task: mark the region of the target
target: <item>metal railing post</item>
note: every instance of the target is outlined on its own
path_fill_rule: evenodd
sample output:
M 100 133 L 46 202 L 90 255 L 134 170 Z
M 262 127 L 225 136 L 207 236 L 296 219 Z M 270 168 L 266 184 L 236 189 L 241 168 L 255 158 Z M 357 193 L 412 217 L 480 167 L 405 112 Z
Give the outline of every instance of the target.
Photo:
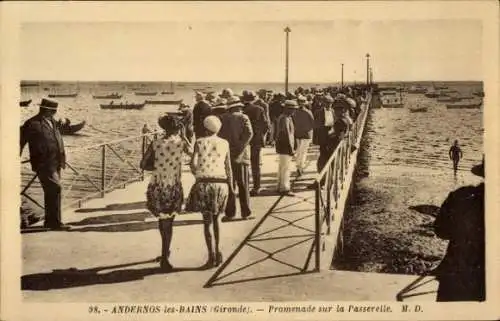
M 320 237 L 321 233 L 320 222 L 320 201 L 321 185 L 319 181 L 317 183 L 315 195 L 315 232 L 316 230 L 315 237 L 315 271 L 319 272 L 320 270 Z
M 104 197 L 105 195 L 105 186 L 106 166 L 106 145 L 102 145 L 101 150 L 101 197 Z

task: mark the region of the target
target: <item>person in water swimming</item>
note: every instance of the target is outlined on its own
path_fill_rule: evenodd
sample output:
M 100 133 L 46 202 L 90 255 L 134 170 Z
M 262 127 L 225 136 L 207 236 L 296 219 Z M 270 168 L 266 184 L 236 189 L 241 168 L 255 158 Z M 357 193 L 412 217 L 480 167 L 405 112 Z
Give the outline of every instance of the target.
M 455 140 L 453 145 L 450 148 L 449 153 L 449 157 L 453 162 L 453 168 L 455 177 L 458 169 L 458 164 L 463 155 L 461 148 L 459 147 L 458 140 Z

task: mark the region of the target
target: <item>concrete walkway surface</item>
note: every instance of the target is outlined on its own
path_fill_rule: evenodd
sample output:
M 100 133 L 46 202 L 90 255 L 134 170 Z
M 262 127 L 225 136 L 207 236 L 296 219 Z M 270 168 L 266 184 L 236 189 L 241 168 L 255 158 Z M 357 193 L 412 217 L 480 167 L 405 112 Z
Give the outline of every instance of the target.
M 65 211 L 63 221 L 72 226 L 71 230 L 27 233 L 22 234 L 23 259 L 22 284 L 24 299 L 28 302 L 153 302 L 226 301 L 305 301 L 309 300 L 338 301 L 370 300 L 375 301 L 417 300 L 434 302 L 437 283 L 431 277 L 421 278 L 414 276 L 366 273 L 323 269 L 314 273 L 314 191 L 306 189 L 315 176 L 317 148 L 312 147 L 308 156 L 310 162 L 305 175 L 298 179 L 293 176 L 295 196 L 281 196 L 274 193 L 278 160 L 272 148 L 263 149 L 262 182 L 264 189 L 263 196 L 251 197 L 251 205 L 255 219 L 221 223 L 221 249 L 226 262 L 218 269 L 200 270 L 207 258 L 201 215 L 196 213 L 183 214 L 176 217 L 171 250 L 171 262 L 176 270 L 163 274 L 154 260 L 160 253 L 160 239 L 156 219 L 145 209 L 145 193 L 148 179 L 109 193 L 102 199 L 91 200 L 79 209 Z M 182 177 L 186 197 L 195 178 L 186 170 Z M 322 251 L 321 260 L 332 260 L 332 251 Z M 427 293 L 423 295 L 410 296 L 416 293 Z

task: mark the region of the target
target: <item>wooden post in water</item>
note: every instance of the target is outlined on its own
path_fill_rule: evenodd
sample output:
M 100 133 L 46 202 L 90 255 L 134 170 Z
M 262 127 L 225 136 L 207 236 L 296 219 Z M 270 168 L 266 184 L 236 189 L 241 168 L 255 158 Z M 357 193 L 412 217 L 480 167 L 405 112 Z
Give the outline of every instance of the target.
M 101 150 L 101 197 L 104 197 L 105 195 L 105 185 L 106 165 L 106 145 L 102 145 Z
M 288 82 L 289 61 L 289 34 L 291 31 L 291 29 L 287 26 L 284 30 L 284 31 L 286 35 L 286 44 L 285 71 L 285 94 L 288 94 L 289 83 Z

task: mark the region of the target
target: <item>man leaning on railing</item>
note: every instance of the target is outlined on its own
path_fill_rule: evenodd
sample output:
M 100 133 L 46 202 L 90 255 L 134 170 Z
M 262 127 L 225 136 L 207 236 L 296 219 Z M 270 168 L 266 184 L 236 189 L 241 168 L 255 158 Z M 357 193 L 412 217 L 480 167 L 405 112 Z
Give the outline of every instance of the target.
M 40 107 L 39 113 L 25 122 L 20 129 L 20 151 L 21 155 L 25 145 L 29 144 L 30 161 L 32 169 L 37 175 L 44 191 L 45 217 L 44 227 L 56 230 L 68 227 L 61 223 L 61 191 L 60 174 L 61 168 L 65 168 L 65 152 L 62 137 L 53 117 L 57 111 L 58 103 L 47 99 L 42 99 Z

